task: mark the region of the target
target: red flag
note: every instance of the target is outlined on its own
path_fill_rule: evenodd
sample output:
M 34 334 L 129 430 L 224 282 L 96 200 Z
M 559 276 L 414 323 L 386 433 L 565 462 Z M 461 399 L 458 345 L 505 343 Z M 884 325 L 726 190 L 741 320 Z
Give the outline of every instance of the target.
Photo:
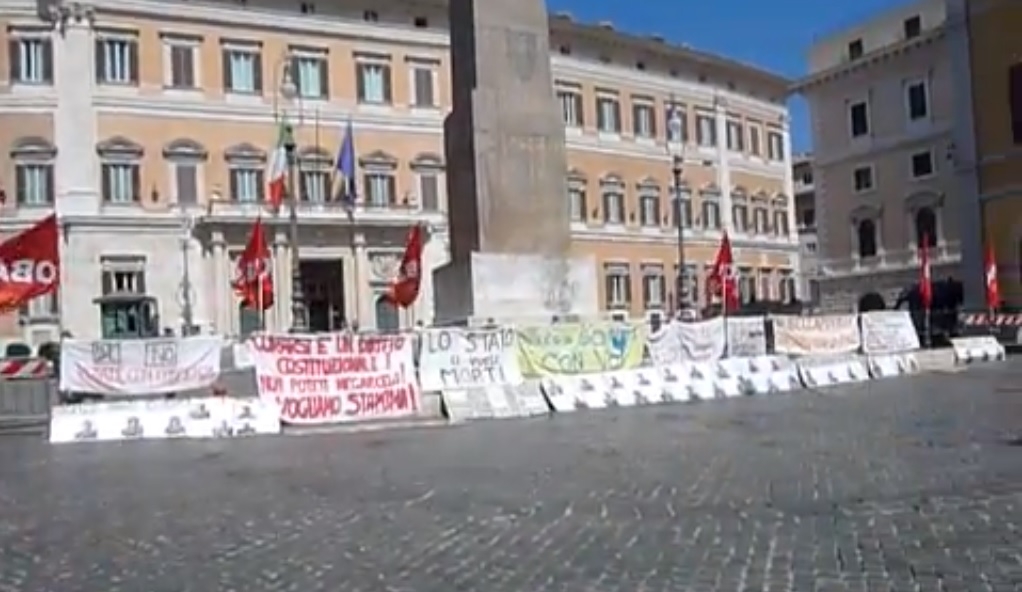
M 273 279 L 270 269 L 270 253 L 267 246 L 261 218 L 257 218 L 245 249 L 237 260 L 236 274 L 232 286 L 244 307 L 257 310 L 266 310 L 272 306 L 274 301 L 274 292 Z
M 739 305 L 736 277 L 734 273 L 734 264 L 733 255 L 729 238 L 726 231 L 722 237 L 718 251 L 708 279 L 708 287 L 711 296 L 719 296 L 722 300 L 722 305 L 725 311 L 734 311 L 738 309 Z
M 56 291 L 60 284 L 59 232 L 56 215 L 51 215 L 31 228 L 3 242 L 0 246 L 0 312 L 19 308 L 33 299 Z
M 988 245 L 986 252 L 984 267 L 985 269 L 985 278 L 986 298 L 987 308 L 991 310 L 996 310 L 1000 304 L 1000 298 L 997 267 L 995 253 L 992 245 Z
M 423 244 L 422 229 L 419 224 L 411 228 L 407 237 L 405 250 L 397 276 L 381 299 L 396 307 L 407 308 L 413 304 L 419 295 L 421 284 L 421 268 Z
M 929 238 L 928 234 L 924 233 L 920 247 L 920 294 L 923 306 L 927 310 L 931 308 L 933 295 L 932 292 L 932 278 L 928 247 L 929 245 Z

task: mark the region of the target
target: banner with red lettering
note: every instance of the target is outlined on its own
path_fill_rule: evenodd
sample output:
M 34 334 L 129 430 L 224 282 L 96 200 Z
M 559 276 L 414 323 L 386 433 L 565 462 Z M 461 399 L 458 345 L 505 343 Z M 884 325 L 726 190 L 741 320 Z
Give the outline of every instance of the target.
M 99 340 L 95 341 L 68 339 L 61 340 L 60 371 L 60 389 L 64 391 L 110 395 L 156 395 L 209 387 L 220 375 L 220 353 L 223 342 L 220 337 L 196 336 L 194 337 L 124 340 Z
M 256 371 L 259 393 L 264 401 L 277 405 L 282 422 L 294 424 L 322 424 L 405 417 L 415 415 L 420 408 L 419 391 L 414 364 L 412 336 L 392 335 L 361 335 L 349 333 L 311 335 L 257 335 L 249 341 L 249 348 Z

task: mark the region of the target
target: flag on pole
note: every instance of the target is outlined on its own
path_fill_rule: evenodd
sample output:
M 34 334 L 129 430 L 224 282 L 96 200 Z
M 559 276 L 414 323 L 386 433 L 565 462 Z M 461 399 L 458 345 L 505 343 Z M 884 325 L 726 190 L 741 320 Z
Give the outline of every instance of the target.
M 349 117 L 347 122 L 344 136 L 337 157 L 335 165 L 335 171 L 340 179 L 340 183 L 337 193 L 337 198 L 345 205 L 350 215 L 353 211 L 357 197 L 356 174 L 356 163 L 352 121 Z
M 286 185 L 288 170 L 287 146 L 294 143 L 293 130 L 285 113 L 280 120 L 279 125 L 277 143 L 270 158 L 268 176 L 268 200 L 273 210 L 279 210 L 286 194 Z
M 254 310 L 265 311 L 273 305 L 274 284 L 270 268 L 270 252 L 268 248 L 260 216 L 254 224 L 247 245 L 237 261 L 236 275 L 232 285 L 243 306 Z
M 984 265 L 985 273 L 985 287 L 987 308 L 992 311 L 997 309 L 1000 305 L 1000 298 L 997 266 L 995 253 L 992 245 L 988 244 L 985 255 L 985 261 Z
M 389 303 L 393 306 L 407 309 L 414 303 L 419 294 L 421 286 L 421 269 L 423 245 L 422 225 L 416 225 L 411 228 L 407 237 L 405 251 L 396 277 L 385 294 L 379 299 Z
M 931 266 L 929 256 L 929 235 L 924 233 L 922 237 L 922 242 L 920 246 L 920 295 L 923 307 L 928 311 L 931 309 L 933 299 Z
M 725 313 L 738 310 L 739 301 L 738 293 L 734 271 L 734 263 L 733 254 L 728 234 L 724 231 L 715 260 L 710 272 L 708 284 L 711 296 L 720 296 L 722 300 L 722 309 Z
M 37 297 L 56 292 L 60 284 L 59 228 L 56 215 L 50 215 L 32 227 L 4 241 L 0 246 L 0 313 L 17 309 Z

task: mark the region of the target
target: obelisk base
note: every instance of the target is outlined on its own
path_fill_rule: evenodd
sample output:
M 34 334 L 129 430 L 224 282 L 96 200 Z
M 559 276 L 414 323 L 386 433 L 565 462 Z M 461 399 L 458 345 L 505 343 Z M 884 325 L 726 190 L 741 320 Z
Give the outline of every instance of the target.
M 576 318 L 592 318 L 599 314 L 596 265 L 594 259 L 587 257 L 556 258 L 537 255 L 517 255 L 485 253 L 471 253 L 471 259 L 451 262 L 434 271 L 434 323 L 438 325 L 468 325 L 482 323 L 518 323 L 529 322 L 548 323 L 555 319 Z

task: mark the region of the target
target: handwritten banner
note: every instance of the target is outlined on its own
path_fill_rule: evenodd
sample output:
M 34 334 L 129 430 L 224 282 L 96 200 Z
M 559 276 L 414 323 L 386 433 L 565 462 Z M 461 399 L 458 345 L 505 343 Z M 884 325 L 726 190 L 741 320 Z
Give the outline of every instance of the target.
M 765 328 L 765 317 L 759 316 L 753 317 L 729 317 L 726 322 L 727 328 L 727 348 L 729 357 L 752 357 L 767 355 L 767 344 Z
M 871 355 L 893 354 L 920 349 L 920 342 L 909 311 L 874 311 L 860 314 L 860 318 L 862 338 L 862 345 L 864 353 Z
M 208 387 L 220 376 L 220 352 L 223 341 L 220 337 L 196 337 L 129 340 L 102 340 L 92 341 L 65 339 L 61 342 L 60 371 L 60 389 L 66 391 L 112 395 L 156 395 Z
M 726 343 L 725 344 L 724 318 L 718 317 L 713 319 L 691 322 L 672 322 L 664 327 L 658 332 L 649 336 L 647 341 L 650 356 L 654 364 L 662 366 L 690 362 L 706 362 L 719 360 L 724 355 Z
M 250 340 L 250 350 L 255 367 L 260 397 L 276 405 L 282 422 L 298 424 L 320 424 L 412 416 L 420 407 L 418 387 L 415 376 L 413 344 L 411 338 L 399 335 L 355 335 L 348 333 L 311 335 L 259 335 Z
M 860 346 L 860 336 L 856 314 L 844 315 L 802 316 L 781 315 L 772 317 L 774 332 L 775 353 L 793 355 L 837 355 L 857 352 Z
M 529 377 L 536 377 L 581 374 L 615 370 L 636 368 L 642 363 L 645 341 L 643 326 L 629 323 L 608 323 L 570 323 L 547 326 L 524 327 L 518 330 L 518 358 L 522 373 Z
M 423 390 L 465 389 L 501 385 L 517 385 L 523 380 L 517 358 L 516 333 L 512 328 L 494 329 L 432 329 L 423 331 L 420 335 L 419 364 L 420 383 Z

